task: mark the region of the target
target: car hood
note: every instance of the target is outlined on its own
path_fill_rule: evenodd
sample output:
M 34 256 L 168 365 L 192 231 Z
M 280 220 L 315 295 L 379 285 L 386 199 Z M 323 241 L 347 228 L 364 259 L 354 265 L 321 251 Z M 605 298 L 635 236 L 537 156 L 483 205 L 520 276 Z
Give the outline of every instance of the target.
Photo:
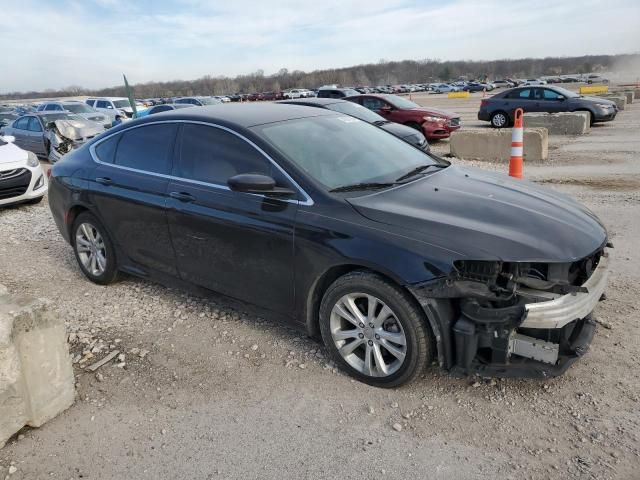
M 56 120 L 54 123 L 59 134 L 68 139 L 74 141 L 84 141 L 88 138 L 91 138 L 103 132 L 105 127 L 95 122 L 87 120 L 83 121 L 75 120 Z
M 614 106 L 616 105 L 614 101 L 609 100 L 605 98 L 599 97 L 578 97 L 574 99 L 580 101 L 585 101 L 585 100 L 596 103 L 605 104 L 611 105 Z
M 434 115 L 441 116 L 447 118 L 457 118 L 459 115 L 451 112 L 439 109 L 428 107 L 430 108 L 420 107 L 418 108 L 414 108 L 409 110 L 417 113 L 421 113 L 427 115 Z
M 458 254 L 460 259 L 542 262 L 571 262 L 589 255 L 603 246 L 607 238 L 607 231 L 596 216 L 585 207 L 565 195 L 529 182 L 477 169 L 452 166 L 408 184 L 364 196 L 351 198 L 346 200 L 363 216 L 375 222 L 388 225 L 391 232 L 414 238 L 425 243 L 443 248 Z
M 0 136 L 0 166 L 5 167 L 11 164 L 16 167 L 26 162 L 28 157 L 28 152 L 20 148 L 12 143 L 2 141 L 2 136 Z

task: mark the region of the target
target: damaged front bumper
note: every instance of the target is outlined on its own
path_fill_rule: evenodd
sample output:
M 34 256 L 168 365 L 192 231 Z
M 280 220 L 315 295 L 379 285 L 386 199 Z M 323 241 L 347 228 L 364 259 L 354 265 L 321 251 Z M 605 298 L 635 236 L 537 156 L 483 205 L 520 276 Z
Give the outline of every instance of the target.
M 609 255 L 603 251 L 592 273 L 583 284 L 570 293 L 564 294 L 524 287 L 518 287 L 516 296 L 517 300 L 510 305 L 499 308 L 477 300 L 482 294 L 482 288 L 471 289 L 465 284 L 465 290 L 478 294 L 475 298 L 453 298 L 450 294 L 458 288 L 450 282 L 448 287 L 425 285 L 410 289 L 426 311 L 437 339 L 440 364 L 454 373 L 465 375 L 476 373 L 485 376 L 543 378 L 560 375 L 588 350 L 597 328 L 590 314 L 604 295 L 607 284 L 609 269 Z

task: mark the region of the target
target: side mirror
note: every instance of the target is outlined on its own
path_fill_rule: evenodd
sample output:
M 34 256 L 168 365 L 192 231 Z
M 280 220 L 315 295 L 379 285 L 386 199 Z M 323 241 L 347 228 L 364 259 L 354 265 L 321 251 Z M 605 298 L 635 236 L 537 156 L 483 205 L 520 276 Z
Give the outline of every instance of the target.
M 563 96 L 558 96 L 557 99 L 559 101 L 564 101 L 567 99 Z
M 238 174 L 228 179 L 227 183 L 232 191 L 256 194 L 261 194 L 269 196 L 278 196 L 287 197 L 295 194 L 295 191 L 287 188 L 277 187 L 274 178 L 260 174 Z

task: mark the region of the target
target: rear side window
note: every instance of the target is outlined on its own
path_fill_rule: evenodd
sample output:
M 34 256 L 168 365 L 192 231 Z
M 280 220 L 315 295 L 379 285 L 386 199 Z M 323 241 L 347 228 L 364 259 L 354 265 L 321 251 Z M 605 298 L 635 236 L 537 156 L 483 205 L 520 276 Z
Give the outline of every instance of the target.
M 168 174 L 171 170 L 171 156 L 177 128 L 176 124 L 155 124 L 128 130 L 119 135 L 119 139 L 115 153 L 114 163 L 117 165 L 155 173 Z
M 29 118 L 31 117 L 24 117 L 15 121 L 13 125 L 13 128 L 25 130 L 27 130 L 28 126 Z
M 246 141 L 233 134 L 221 129 L 204 125 L 186 124 L 183 128 L 178 164 L 174 170 L 177 177 L 221 185 L 226 185 L 229 178 L 235 175 L 245 173 L 255 173 L 273 176 L 272 165 L 265 157 Z
M 86 102 L 85 103 L 90 106 L 93 107 L 93 106 L 95 102 L 95 100 L 86 100 Z
M 531 89 L 525 89 L 510 93 L 508 98 L 519 99 L 530 99 L 530 95 Z
M 106 140 L 99 143 L 95 149 L 95 153 L 97 157 L 101 162 L 108 163 L 113 163 L 118 142 L 122 135 L 115 135 Z
M 110 103 L 106 101 L 99 100 L 98 102 L 97 100 L 96 108 L 108 108 L 110 107 Z

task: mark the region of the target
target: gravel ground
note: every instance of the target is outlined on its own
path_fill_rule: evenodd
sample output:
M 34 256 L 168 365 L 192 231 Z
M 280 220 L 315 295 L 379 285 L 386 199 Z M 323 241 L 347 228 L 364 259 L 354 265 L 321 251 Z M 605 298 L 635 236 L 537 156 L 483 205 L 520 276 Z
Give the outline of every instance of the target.
M 452 378 L 432 365 L 421 380 L 397 390 L 376 389 L 350 380 L 325 359 L 323 347 L 300 332 L 255 317 L 222 298 L 201 298 L 131 277 L 107 288 L 91 284 L 81 275 L 70 247 L 60 238 L 45 203 L 0 210 L 0 281 L 13 292 L 51 299 L 54 308 L 67 322 L 77 377 L 78 402 L 69 410 L 39 429 L 25 429 L 0 452 L 0 478 L 20 479 L 297 478 L 424 478 L 445 479 L 638 478 L 640 435 L 638 326 L 640 210 L 638 153 L 640 149 L 640 106 L 639 102 L 620 114 L 619 119 L 580 138 L 554 138 L 549 165 L 525 166 L 525 175 L 571 194 L 594 210 L 608 226 L 615 246 L 608 298 L 595 309 L 600 326 L 590 352 L 562 377 L 545 381 Z M 122 355 L 93 374 L 82 369 L 117 348 Z M 480 167 L 504 170 L 506 166 L 476 162 Z M 439 142 L 434 149 L 445 152 L 447 142 Z

